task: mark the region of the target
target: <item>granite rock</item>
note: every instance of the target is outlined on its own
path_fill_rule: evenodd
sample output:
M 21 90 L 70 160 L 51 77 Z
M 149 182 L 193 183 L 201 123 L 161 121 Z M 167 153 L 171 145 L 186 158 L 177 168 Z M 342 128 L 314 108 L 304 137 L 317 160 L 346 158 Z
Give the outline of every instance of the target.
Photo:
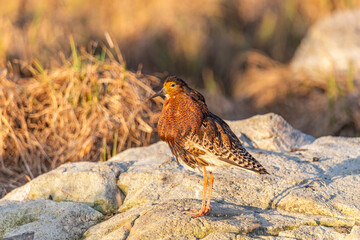
M 116 184 L 117 178 L 121 171 L 125 171 L 121 165 L 115 166 L 109 164 L 82 162 L 65 164 L 45 174 L 41 175 L 25 185 L 14 190 L 5 196 L 2 200 L 7 200 L 20 201 L 42 199 L 48 199 L 58 201 L 73 201 L 85 203 L 104 213 L 114 212 L 121 204 L 123 196 Z
M 38 200 L 34 201 L 26 201 L 22 202 L 10 201 L 0 201 L 0 238 L 10 237 L 29 232 L 34 232 L 34 239 L 42 240 L 55 239 L 79 239 L 88 228 L 95 224 L 103 218 L 103 215 L 99 212 L 84 204 L 69 202 L 57 202 L 49 200 Z
M 351 9 L 353 10 L 339 11 L 318 21 L 311 27 L 298 48 L 291 62 L 290 66 L 294 74 L 304 74 L 308 77 L 315 83 L 321 86 L 327 85 L 327 77 L 332 76 L 338 76 L 346 81 L 347 76 L 352 76 L 357 83 L 360 78 L 360 57 L 359 53 L 360 49 L 360 43 L 358 40 L 360 36 L 360 9 Z
M 105 214 L 110 213 L 100 222 L 88 228 L 82 239 L 245 239 L 326 239 L 333 235 L 338 239 L 356 239 L 359 233 L 360 217 L 360 138 L 326 137 L 315 139 L 294 129 L 280 116 L 273 114 L 267 114 L 240 121 L 228 122 L 231 127 L 251 153 L 271 174 L 259 176 L 236 167 L 218 168 L 214 172 L 214 184 L 212 200 L 212 209 L 207 215 L 194 219 L 182 211 L 192 208 L 200 208 L 201 204 L 203 178 L 200 172 L 178 164 L 172 156 L 166 143 L 159 142 L 146 147 L 128 149 L 106 162 L 68 164 L 42 176 L 8 194 L 0 203 L 5 206 L 9 199 L 26 201 L 34 195 L 34 199 L 45 198 L 50 194 L 57 201 L 70 201 L 74 204 L 89 205 Z M 72 196 L 80 195 L 75 198 L 61 198 L 61 188 Z M 49 182 L 54 182 L 57 188 L 49 187 Z M 78 197 L 88 193 L 86 200 Z M 13 228 L 8 228 L 3 233 L 8 234 Z M 101 207 L 97 199 L 103 199 Z M 338 229 L 349 229 L 344 232 Z M 86 183 L 85 179 L 92 183 Z

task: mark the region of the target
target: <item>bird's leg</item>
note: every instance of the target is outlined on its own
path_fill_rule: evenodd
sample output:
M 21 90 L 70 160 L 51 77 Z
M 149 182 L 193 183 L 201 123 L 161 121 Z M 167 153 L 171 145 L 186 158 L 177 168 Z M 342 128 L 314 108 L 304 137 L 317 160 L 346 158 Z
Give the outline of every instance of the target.
M 203 166 L 203 173 L 204 177 L 203 175 L 204 181 L 203 188 L 203 192 L 202 207 L 200 211 L 204 209 L 205 209 L 205 205 L 206 197 L 207 190 L 208 180 L 205 166 Z
M 213 181 L 213 174 L 214 173 L 210 172 L 209 177 L 209 191 L 207 204 L 205 210 L 207 213 L 210 209 L 211 210 L 210 204 L 211 202 L 211 198 L 213 183 L 214 179 Z
M 210 209 L 210 203 L 211 187 L 210 189 L 207 206 L 206 207 L 205 200 L 206 202 L 206 197 L 208 181 L 206 170 L 205 166 L 203 166 L 204 184 L 203 189 L 203 193 L 202 206 L 200 210 L 195 209 L 191 209 L 185 214 L 189 214 L 193 215 L 193 218 L 197 218 L 198 217 L 206 214 Z M 213 177 L 211 172 L 210 175 L 211 186 L 212 188 Z

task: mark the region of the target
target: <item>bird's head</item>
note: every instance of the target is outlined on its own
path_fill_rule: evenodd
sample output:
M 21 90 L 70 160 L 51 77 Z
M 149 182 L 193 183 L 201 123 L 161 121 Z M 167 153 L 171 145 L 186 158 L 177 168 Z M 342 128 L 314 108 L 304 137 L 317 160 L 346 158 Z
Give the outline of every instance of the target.
M 180 92 L 185 90 L 189 86 L 183 80 L 175 76 L 171 76 L 166 79 L 163 85 L 163 88 L 151 97 L 150 99 L 161 95 L 165 95 L 166 97 L 167 98 Z

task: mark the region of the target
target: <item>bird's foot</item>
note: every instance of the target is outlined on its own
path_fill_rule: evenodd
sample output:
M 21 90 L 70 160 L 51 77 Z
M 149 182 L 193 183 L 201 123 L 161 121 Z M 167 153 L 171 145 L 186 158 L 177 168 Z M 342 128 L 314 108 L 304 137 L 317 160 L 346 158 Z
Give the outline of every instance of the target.
M 212 209 L 209 207 L 203 207 L 199 210 L 200 209 L 194 209 L 186 210 L 182 211 L 186 213 L 184 214 L 192 215 L 193 218 L 196 218 L 204 215 L 210 211 Z

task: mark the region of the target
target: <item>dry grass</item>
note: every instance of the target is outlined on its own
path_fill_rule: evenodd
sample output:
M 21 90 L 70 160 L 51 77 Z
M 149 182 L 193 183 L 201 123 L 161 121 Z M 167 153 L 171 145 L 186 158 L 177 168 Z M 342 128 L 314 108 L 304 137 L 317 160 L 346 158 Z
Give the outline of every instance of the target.
M 76 61 L 66 63 L 63 67 L 49 71 L 42 69 L 40 65 L 29 68 L 35 76 L 27 79 L 12 77 L 3 70 L 0 77 L 0 187 L 7 191 L 22 184 L 27 181 L 66 162 L 87 161 L 101 161 L 126 148 L 145 145 L 149 144 L 153 135 L 153 129 L 161 103 L 145 100 L 153 93 L 152 88 L 161 84 L 157 78 L 127 71 L 124 64 L 111 59 L 101 62 L 91 55 L 83 54 L 77 61 L 78 66 L 75 65 Z

